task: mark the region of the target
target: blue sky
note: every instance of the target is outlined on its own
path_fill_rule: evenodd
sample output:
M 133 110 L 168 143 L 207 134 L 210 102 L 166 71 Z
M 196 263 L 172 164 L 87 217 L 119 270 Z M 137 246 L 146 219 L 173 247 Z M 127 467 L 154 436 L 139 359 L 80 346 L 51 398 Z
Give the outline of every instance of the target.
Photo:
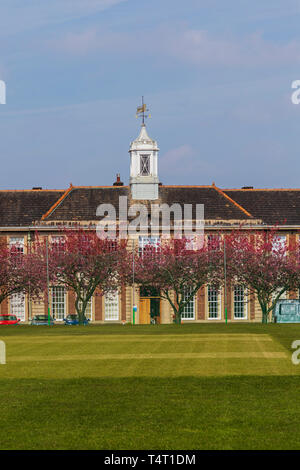
M 129 183 L 129 144 L 138 135 L 140 123 L 135 119 L 135 112 L 143 94 L 152 116 L 147 125 L 149 135 L 157 140 L 160 148 L 159 177 L 164 184 L 215 184 L 225 188 L 252 185 L 256 187 L 299 187 L 300 159 L 300 106 L 291 103 L 292 82 L 300 78 L 300 0 L 262 0 L 253 2 L 239 0 L 92 0 L 0 0 L 0 78 L 7 83 L 7 105 L 0 105 L 0 156 L 1 160 L 0 189 L 20 189 L 41 186 L 45 188 L 66 188 L 71 181 L 74 185 L 111 185 L 118 172 L 124 182 Z

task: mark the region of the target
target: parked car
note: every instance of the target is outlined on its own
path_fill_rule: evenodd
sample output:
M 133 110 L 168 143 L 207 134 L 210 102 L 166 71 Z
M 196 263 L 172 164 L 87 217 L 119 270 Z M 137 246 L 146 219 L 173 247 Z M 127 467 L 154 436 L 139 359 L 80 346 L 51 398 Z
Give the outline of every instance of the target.
M 276 305 L 273 311 L 272 319 L 274 323 L 296 323 L 300 322 L 300 300 L 291 300 L 283 299 L 278 301 L 277 301 Z
M 8 314 L 0 314 L 0 325 L 15 325 L 19 323 L 20 321 L 21 320 L 17 318 L 16 315 Z
M 32 318 L 31 323 L 31 325 L 48 325 L 49 323 L 48 319 L 48 315 L 36 315 Z M 50 315 L 50 325 L 54 325 L 54 321 L 52 317 Z
M 79 323 L 78 315 L 76 314 L 68 314 L 64 319 L 65 325 L 78 325 Z M 88 325 L 89 321 L 90 320 L 85 317 L 84 320 L 83 324 L 86 325 Z

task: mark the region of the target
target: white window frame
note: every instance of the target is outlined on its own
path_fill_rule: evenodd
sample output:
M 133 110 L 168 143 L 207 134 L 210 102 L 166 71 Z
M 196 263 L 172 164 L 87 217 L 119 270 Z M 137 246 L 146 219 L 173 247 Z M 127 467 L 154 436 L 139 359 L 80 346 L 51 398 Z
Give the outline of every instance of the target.
M 247 294 L 247 290 L 244 286 L 237 284 L 235 284 L 233 290 L 233 311 L 234 319 L 237 320 L 247 320 L 248 318 L 248 307 Z M 242 303 L 243 301 L 244 309 L 244 315 L 243 317 L 237 316 L 235 314 L 235 305 L 237 302 Z M 242 288 L 243 290 L 243 300 L 236 300 L 236 292 L 235 292 L 237 288 Z
M 207 319 L 210 320 L 221 320 L 221 314 L 222 302 L 222 298 L 220 289 L 217 289 L 212 286 L 208 285 L 207 288 Z M 217 301 L 217 316 L 215 317 L 210 316 L 210 304 L 216 303 Z M 217 291 L 216 300 L 210 300 L 210 290 L 212 290 L 214 289 L 216 293 Z
M 155 236 L 151 237 L 147 236 L 139 236 L 138 245 L 138 251 L 140 255 L 142 254 L 144 250 L 147 245 L 154 246 L 156 251 L 158 250 L 160 245 L 161 241 L 159 236 Z
M 26 320 L 26 313 L 25 298 L 25 294 L 21 292 L 17 292 L 19 293 L 15 293 L 10 296 L 10 314 L 15 315 L 23 322 Z
M 285 235 L 276 235 L 274 241 L 273 239 L 272 248 L 274 249 L 282 247 L 286 247 L 287 249 L 287 236 Z M 285 255 L 287 254 L 286 252 Z
M 21 253 L 24 253 L 24 237 L 10 237 L 10 243 L 9 241 L 10 247 L 16 246 L 21 249 L 20 250 Z
M 140 157 L 140 175 L 143 176 L 150 176 L 151 174 L 151 170 L 150 166 L 151 162 L 150 158 L 150 154 L 141 154 Z M 146 174 L 144 171 L 144 169 L 148 170 Z
M 15 255 L 24 254 L 24 245 L 25 245 L 24 241 L 24 237 L 10 237 L 9 246 L 10 244 L 10 250 L 12 247 L 16 247 L 17 251 L 14 253 Z
M 62 235 L 52 235 L 51 238 L 51 248 L 58 247 L 60 248 L 59 253 L 64 252 L 65 241 L 65 237 Z
M 189 304 L 185 305 L 184 309 L 181 315 L 181 319 L 185 321 L 191 321 L 195 320 L 195 312 L 196 296 L 195 296 L 187 303 Z M 193 315 L 191 316 L 183 316 L 185 315 Z M 189 289 L 192 290 L 192 288 Z
M 107 321 L 119 321 L 120 317 L 119 298 L 119 293 L 120 292 L 116 291 L 113 293 L 107 293 L 104 297 L 104 320 Z
M 64 286 L 52 286 L 51 289 L 51 311 L 53 318 L 55 315 L 55 320 L 58 321 L 63 321 L 67 314 L 66 295 L 66 290 Z M 58 293 L 59 292 L 63 294 L 63 295 L 64 296 L 60 295 L 61 300 L 63 296 L 63 301 L 59 300 L 56 300 L 56 297 L 54 296 L 54 292 Z M 60 305 L 63 305 L 63 312 L 59 312 L 59 317 L 57 314 L 56 308 Z

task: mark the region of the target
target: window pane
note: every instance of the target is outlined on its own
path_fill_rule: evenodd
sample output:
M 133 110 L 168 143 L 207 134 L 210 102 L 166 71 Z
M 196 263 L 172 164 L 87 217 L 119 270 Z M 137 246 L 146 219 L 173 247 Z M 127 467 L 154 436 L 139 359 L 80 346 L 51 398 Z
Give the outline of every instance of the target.
M 119 319 L 119 296 L 118 291 L 114 293 L 106 294 L 105 297 L 105 320 L 112 321 L 118 321 Z
M 272 243 L 272 246 L 273 250 L 277 251 L 278 250 L 280 251 L 285 249 L 286 247 L 286 236 L 284 235 L 276 235 L 276 237 L 274 237 L 274 239 Z
M 189 319 L 194 320 L 195 318 L 195 297 L 192 297 L 192 298 L 185 306 L 182 313 L 181 318 L 184 319 Z M 187 299 L 190 294 L 192 290 L 192 288 L 188 288 L 190 289 L 187 289 L 183 297 L 183 300 Z
M 10 237 L 10 250 L 14 257 L 13 259 L 15 260 L 17 264 L 22 261 L 22 256 L 24 252 L 24 238 L 18 237 Z
M 220 299 L 220 294 L 219 290 L 212 286 L 208 286 L 208 317 L 211 318 L 216 318 L 214 319 L 220 318 L 220 304 L 221 306 Z
M 139 236 L 139 254 L 141 255 L 148 247 L 151 248 L 155 249 L 156 252 L 159 248 L 160 244 L 160 237 L 155 237 Z
M 140 173 L 142 176 L 146 176 L 150 174 L 150 156 L 148 155 L 141 155 L 140 160 Z
M 65 291 L 64 287 L 56 286 L 57 287 L 52 287 L 52 315 L 56 317 L 55 318 L 59 320 L 64 318 L 65 316 Z
M 10 313 L 17 316 L 18 319 L 19 317 L 21 321 L 25 321 L 25 297 L 23 293 L 14 293 L 10 298 Z
M 246 313 L 247 315 L 246 308 L 245 291 L 243 286 L 234 286 L 234 317 L 237 318 L 246 318 Z

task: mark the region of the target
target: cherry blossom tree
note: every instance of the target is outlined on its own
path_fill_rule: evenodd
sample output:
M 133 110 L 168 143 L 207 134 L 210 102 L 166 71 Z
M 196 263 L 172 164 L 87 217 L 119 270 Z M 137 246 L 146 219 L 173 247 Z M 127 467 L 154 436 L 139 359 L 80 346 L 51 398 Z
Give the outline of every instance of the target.
M 280 238 L 280 233 L 274 228 L 270 230 L 249 232 L 243 231 L 236 231 L 225 237 L 226 243 L 227 265 L 227 272 L 228 276 L 233 282 L 243 286 L 248 291 L 248 295 L 254 294 L 257 298 L 262 312 L 262 322 L 267 323 L 270 312 L 274 309 L 276 303 L 284 293 L 292 289 L 295 285 L 297 273 L 296 251 L 294 246 L 288 247 L 286 242 Z
M 158 246 L 146 245 L 143 250 L 134 254 L 135 258 L 135 282 L 141 286 L 147 288 L 154 288 L 160 293 L 160 297 L 167 300 L 170 304 L 174 313 L 175 323 L 181 324 L 181 317 L 185 307 L 193 298 L 201 287 L 209 282 L 214 285 L 219 285 L 221 273 L 221 251 L 219 245 L 207 244 L 207 243 L 200 247 L 194 247 L 186 238 L 180 239 L 171 239 L 163 240 Z
M 95 230 L 79 228 L 72 229 L 66 229 L 61 232 L 60 236 L 55 238 L 48 248 L 49 272 L 50 283 L 63 286 L 68 290 L 75 292 L 75 306 L 78 316 L 80 325 L 84 321 L 87 304 L 98 288 L 102 295 L 106 293 L 115 291 L 122 284 L 122 278 L 121 263 L 126 256 L 126 242 L 115 240 L 98 238 Z
M 43 267 L 40 258 L 37 254 L 30 251 L 24 253 L 17 244 L 10 246 L 3 242 L 0 245 L 0 304 L 5 299 L 16 293 L 29 294 L 33 298 L 39 298 L 41 293 L 46 285 L 46 280 L 44 275 L 43 277 Z

